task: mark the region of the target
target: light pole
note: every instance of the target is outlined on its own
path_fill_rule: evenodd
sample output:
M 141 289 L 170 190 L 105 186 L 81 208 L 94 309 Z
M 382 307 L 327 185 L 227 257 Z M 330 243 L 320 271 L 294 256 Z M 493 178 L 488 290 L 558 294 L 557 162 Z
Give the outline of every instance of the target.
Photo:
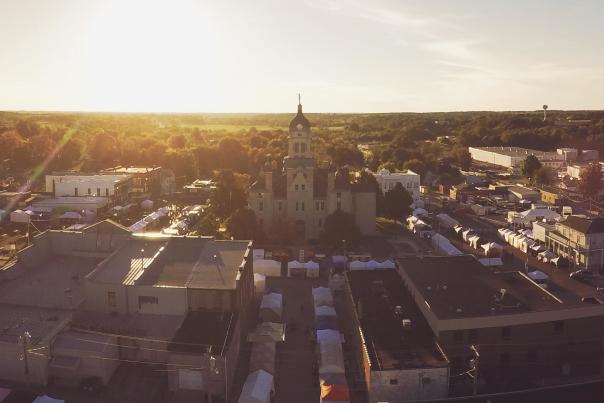
M 24 362 L 24 372 L 26 379 L 26 383 L 29 388 L 29 368 L 27 352 L 31 339 L 31 335 L 28 331 L 24 331 L 22 336 L 19 336 L 19 338 L 22 343 L 23 351 L 22 355 L 22 359 Z
M 470 348 L 474 354 L 476 356 L 471 361 L 473 376 L 473 396 L 477 395 L 478 387 L 478 378 L 479 362 L 479 358 L 480 356 L 478 351 L 476 345 L 472 345 Z

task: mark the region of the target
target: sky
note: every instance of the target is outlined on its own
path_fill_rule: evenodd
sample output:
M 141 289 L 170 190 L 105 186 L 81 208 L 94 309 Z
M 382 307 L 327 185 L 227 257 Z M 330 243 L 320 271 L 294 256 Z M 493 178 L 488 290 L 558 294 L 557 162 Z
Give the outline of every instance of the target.
M 493 1 L 477 0 L 168 0 L 0 0 L 0 110 L 163 112 L 294 112 L 299 92 L 306 112 L 409 112 L 487 110 L 537 110 L 547 103 L 550 109 L 604 109 L 604 23 L 604 1 L 520 0 Z

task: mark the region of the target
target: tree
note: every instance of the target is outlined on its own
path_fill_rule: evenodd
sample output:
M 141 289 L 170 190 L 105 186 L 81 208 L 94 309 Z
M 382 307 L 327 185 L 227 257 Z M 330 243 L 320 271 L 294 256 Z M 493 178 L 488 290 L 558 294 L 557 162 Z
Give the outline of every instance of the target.
M 526 177 L 533 180 L 534 176 L 536 170 L 542 167 L 541 163 L 536 156 L 532 155 L 528 155 L 523 162 L 522 167 L 522 174 Z
M 236 175 L 231 171 L 226 170 L 219 172 L 215 179 L 217 183 L 216 188 L 212 194 L 211 203 L 214 211 L 218 217 L 223 218 L 229 217 L 231 215 L 237 210 L 247 206 L 247 199 L 244 185 L 247 181 L 245 176 L 240 175 Z
M 423 176 L 426 174 L 426 166 L 421 160 L 417 159 L 411 159 L 407 161 L 403 164 L 404 169 L 410 170 Z
M 579 181 L 579 189 L 583 195 L 587 198 L 592 199 L 598 195 L 600 191 L 602 183 L 602 168 L 598 162 L 593 162 L 589 164 L 581 171 Z
M 452 149 L 451 156 L 453 159 L 459 166 L 462 170 L 467 171 L 470 169 L 472 163 L 472 159 L 471 155 L 467 149 L 460 147 Z
M 323 230 L 320 235 L 321 240 L 330 245 L 340 245 L 341 241 L 346 241 L 348 245 L 353 246 L 357 244 L 360 239 L 360 230 L 356 224 L 353 215 L 342 211 L 339 209 L 333 213 L 326 217 Z
M 225 224 L 227 232 L 233 239 L 247 239 L 256 240 L 256 241 L 265 239 L 264 233 L 262 228 L 258 222 L 255 214 L 250 208 L 242 208 L 237 210 L 226 220 Z
M 362 170 L 355 180 L 355 183 L 368 189 L 374 190 L 376 194 L 376 212 L 379 216 L 383 214 L 384 202 L 384 196 L 382 192 L 381 188 L 374 175 L 366 170 Z
M 197 233 L 203 236 L 217 236 L 219 228 L 219 221 L 217 217 L 211 212 L 207 212 L 200 220 L 196 227 Z
M 551 168 L 546 166 L 539 167 L 534 173 L 534 182 L 539 185 L 550 185 L 553 183 L 555 176 L 555 172 Z
M 403 187 L 401 183 L 397 183 L 394 188 L 385 193 L 383 211 L 385 216 L 394 220 L 404 221 L 402 220 L 412 212 L 410 207 L 413 202 L 412 197 L 407 190 Z
M 182 134 L 174 134 L 176 135 L 172 135 L 169 139 L 169 145 L 171 148 L 175 148 L 180 149 L 185 148 L 187 144 L 187 140 L 185 136 Z

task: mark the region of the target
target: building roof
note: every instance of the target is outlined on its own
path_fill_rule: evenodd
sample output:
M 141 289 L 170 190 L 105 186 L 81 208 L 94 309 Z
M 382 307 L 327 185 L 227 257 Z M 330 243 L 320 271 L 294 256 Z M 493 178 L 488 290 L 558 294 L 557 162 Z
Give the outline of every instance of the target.
M 130 285 L 136 284 L 169 287 L 197 288 L 206 289 L 234 289 L 239 272 L 239 268 L 243 262 L 249 245 L 249 241 L 243 241 L 215 240 L 211 237 L 159 237 L 153 238 L 142 236 L 130 240 L 115 253 L 101 264 L 89 277 L 93 281 Z
M 35 345 L 44 340 L 49 336 L 55 333 L 56 329 L 64 327 L 71 316 L 71 312 L 59 309 L 43 308 L 8 305 L 1 304 L 0 307 L 0 342 L 15 343 L 19 342 L 19 338 L 26 331 L 31 335 L 30 344 Z
M 44 199 L 31 204 L 34 206 L 59 207 L 74 204 L 80 205 L 85 204 L 99 208 L 104 206 L 108 204 L 108 197 L 86 196 L 60 196 L 60 197 Z
M 508 189 L 509 192 L 515 193 L 521 195 L 522 197 L 540 195 L 539 191 L 531 189 L 526 187 L 520 186 L 510 186 Z
M 168 351 L 192 353 L 205 353 L 210 349 L 211 354 L 220 355 L 224 353 L 223 349 L 229 345 L 229 340 L 233 333 L 237 319 L 237 313 L 215 312 L 205 312 L 197 311 L 188 313 L 185 319 L 181 324 L 168 347 Z
M 397 272 L 393 270 L 383 270 L 381 271 L 353 271 L 347 273 L 353 299 L 355 303 L 371 364 L 372 370 L 383 370 L 434 367 L 445 366 L 449 363 L 437 346 L 432 333 L 421 313 L 414 304 L 412 297 L 406 289 Z M 402 319 L 411 320 L 411 326 L 404 329 Z M 399 314 L 396 309 L 401 309 Z
M 311 125 L 307 118 L 304 115 L 302 111 L 302 106 L 299 102 L 298 106 L 298 110 L 296 115 L 290 122 L 289 126 L 290 130 L 292 129 L 296 129 L 297 131 L 297 125 L 300 124 L 303 126 L 302 130 L 309 130 Z
M 560 224 L 567 226 L 584 234 L 604 233 L 604 217 L 589 218 L 573 215 L 567 217 L 564 221 L 560 222 Z
M 494 272 L 481 264 L 472 255 L 460 255 L 462 256 L 400 258 L 398 262 L 403 276 L 411 280 L 431 311 L 440 319 L 450 319 L 496 315 L 506 315 L 518 313 L 556 309 L 579 302 L 579 297 L 569 299 L 568 303 L 538 286 L 520 272 L 513 271 L 503 272 Z
M 472 149 L 480 150 L 495 153 L 512 157 L 525 157 L 528 155 L 534 155 L 538 157 L 543 156 L 552 157 L 556 159 L 563 159 L 563 156 L 559 155 L 553 151 L 543 151 L 519 147 L 499 146 L 493 146 L 489 147 L 469 147 Z

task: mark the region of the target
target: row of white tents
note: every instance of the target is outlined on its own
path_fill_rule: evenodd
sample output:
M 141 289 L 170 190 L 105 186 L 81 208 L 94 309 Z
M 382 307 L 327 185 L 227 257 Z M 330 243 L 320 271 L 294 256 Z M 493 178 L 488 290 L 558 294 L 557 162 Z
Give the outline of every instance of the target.
M 252 342 L 249 371 L 237 403 L 271 403 L 275 392 L 274 381 L 276 368 L 275 364 L 276 360 L 277 342 L 284 341 L 284 327 L 282 323 L 283 297 L 281 291 L 277 289 L 269 289 L 267 293 L 263 295 L 260 306 L 260 323 L 248 337 L 248 341 Z
M 302 262 L 294 260 L 289 262 L 288 263 L 288 277 L 297 276 L 312 278 L 318 278 L 320 273 L 320 268 L 319 263 L 312 261 Z
M 156 211 L 146 216 L 142 219 L 133 224 L 128 229 L 133 232 L 143 232 L 148 227 L 156 225 L 162 218 L 166 217 L 169 213 L 169 207 L 162 207 Z
M 443 255 L 450 256 L 462 255 L 462 252 L 458 249 L 444 236 L 438 233 L 432 235 L 431 241 L 432 247 L 436 253 Z
M 500 228 L 498 231 L 500 238 L 504 240 L 510 245 L 520 250 L 525 253 L 529 253 L 535 245 L 539 246 L 533 238 L 531 230 L 526 230 L 514 231 L 510 229 L 504 228 Z M 544 250 L 546 248 L 540 247 Z
M 415 234 L 423 238 L 428 234 L 431 234 L 433 230 L 431 226 L 419 217 L 415 215 L 410 215 L 406 221 L 407 225 L 407 229 L 408 229 Z
M 317 287 L 312 289 L 313 300 L 318 351 L 319 367 L 319 381 L 321 389 L 320 401 L 324 403 L 346 403 L 350 401 L 349 390 L 345 375 L 345 366 L 342 345 L 343 338 L 337 326 L 337 315 L 333 305 L 333 295 L 331 289 L 324 287 Z
M 394 262 L 390 260 L 386 260 L 381 262 L 374 260 L 370 260 L 366 262 L 358 260 L 353 260 L 348 263 L 348 267 L 350 271 L 359 270 L 365 270 L 388 269 L 395 269 L 396 267 Z

